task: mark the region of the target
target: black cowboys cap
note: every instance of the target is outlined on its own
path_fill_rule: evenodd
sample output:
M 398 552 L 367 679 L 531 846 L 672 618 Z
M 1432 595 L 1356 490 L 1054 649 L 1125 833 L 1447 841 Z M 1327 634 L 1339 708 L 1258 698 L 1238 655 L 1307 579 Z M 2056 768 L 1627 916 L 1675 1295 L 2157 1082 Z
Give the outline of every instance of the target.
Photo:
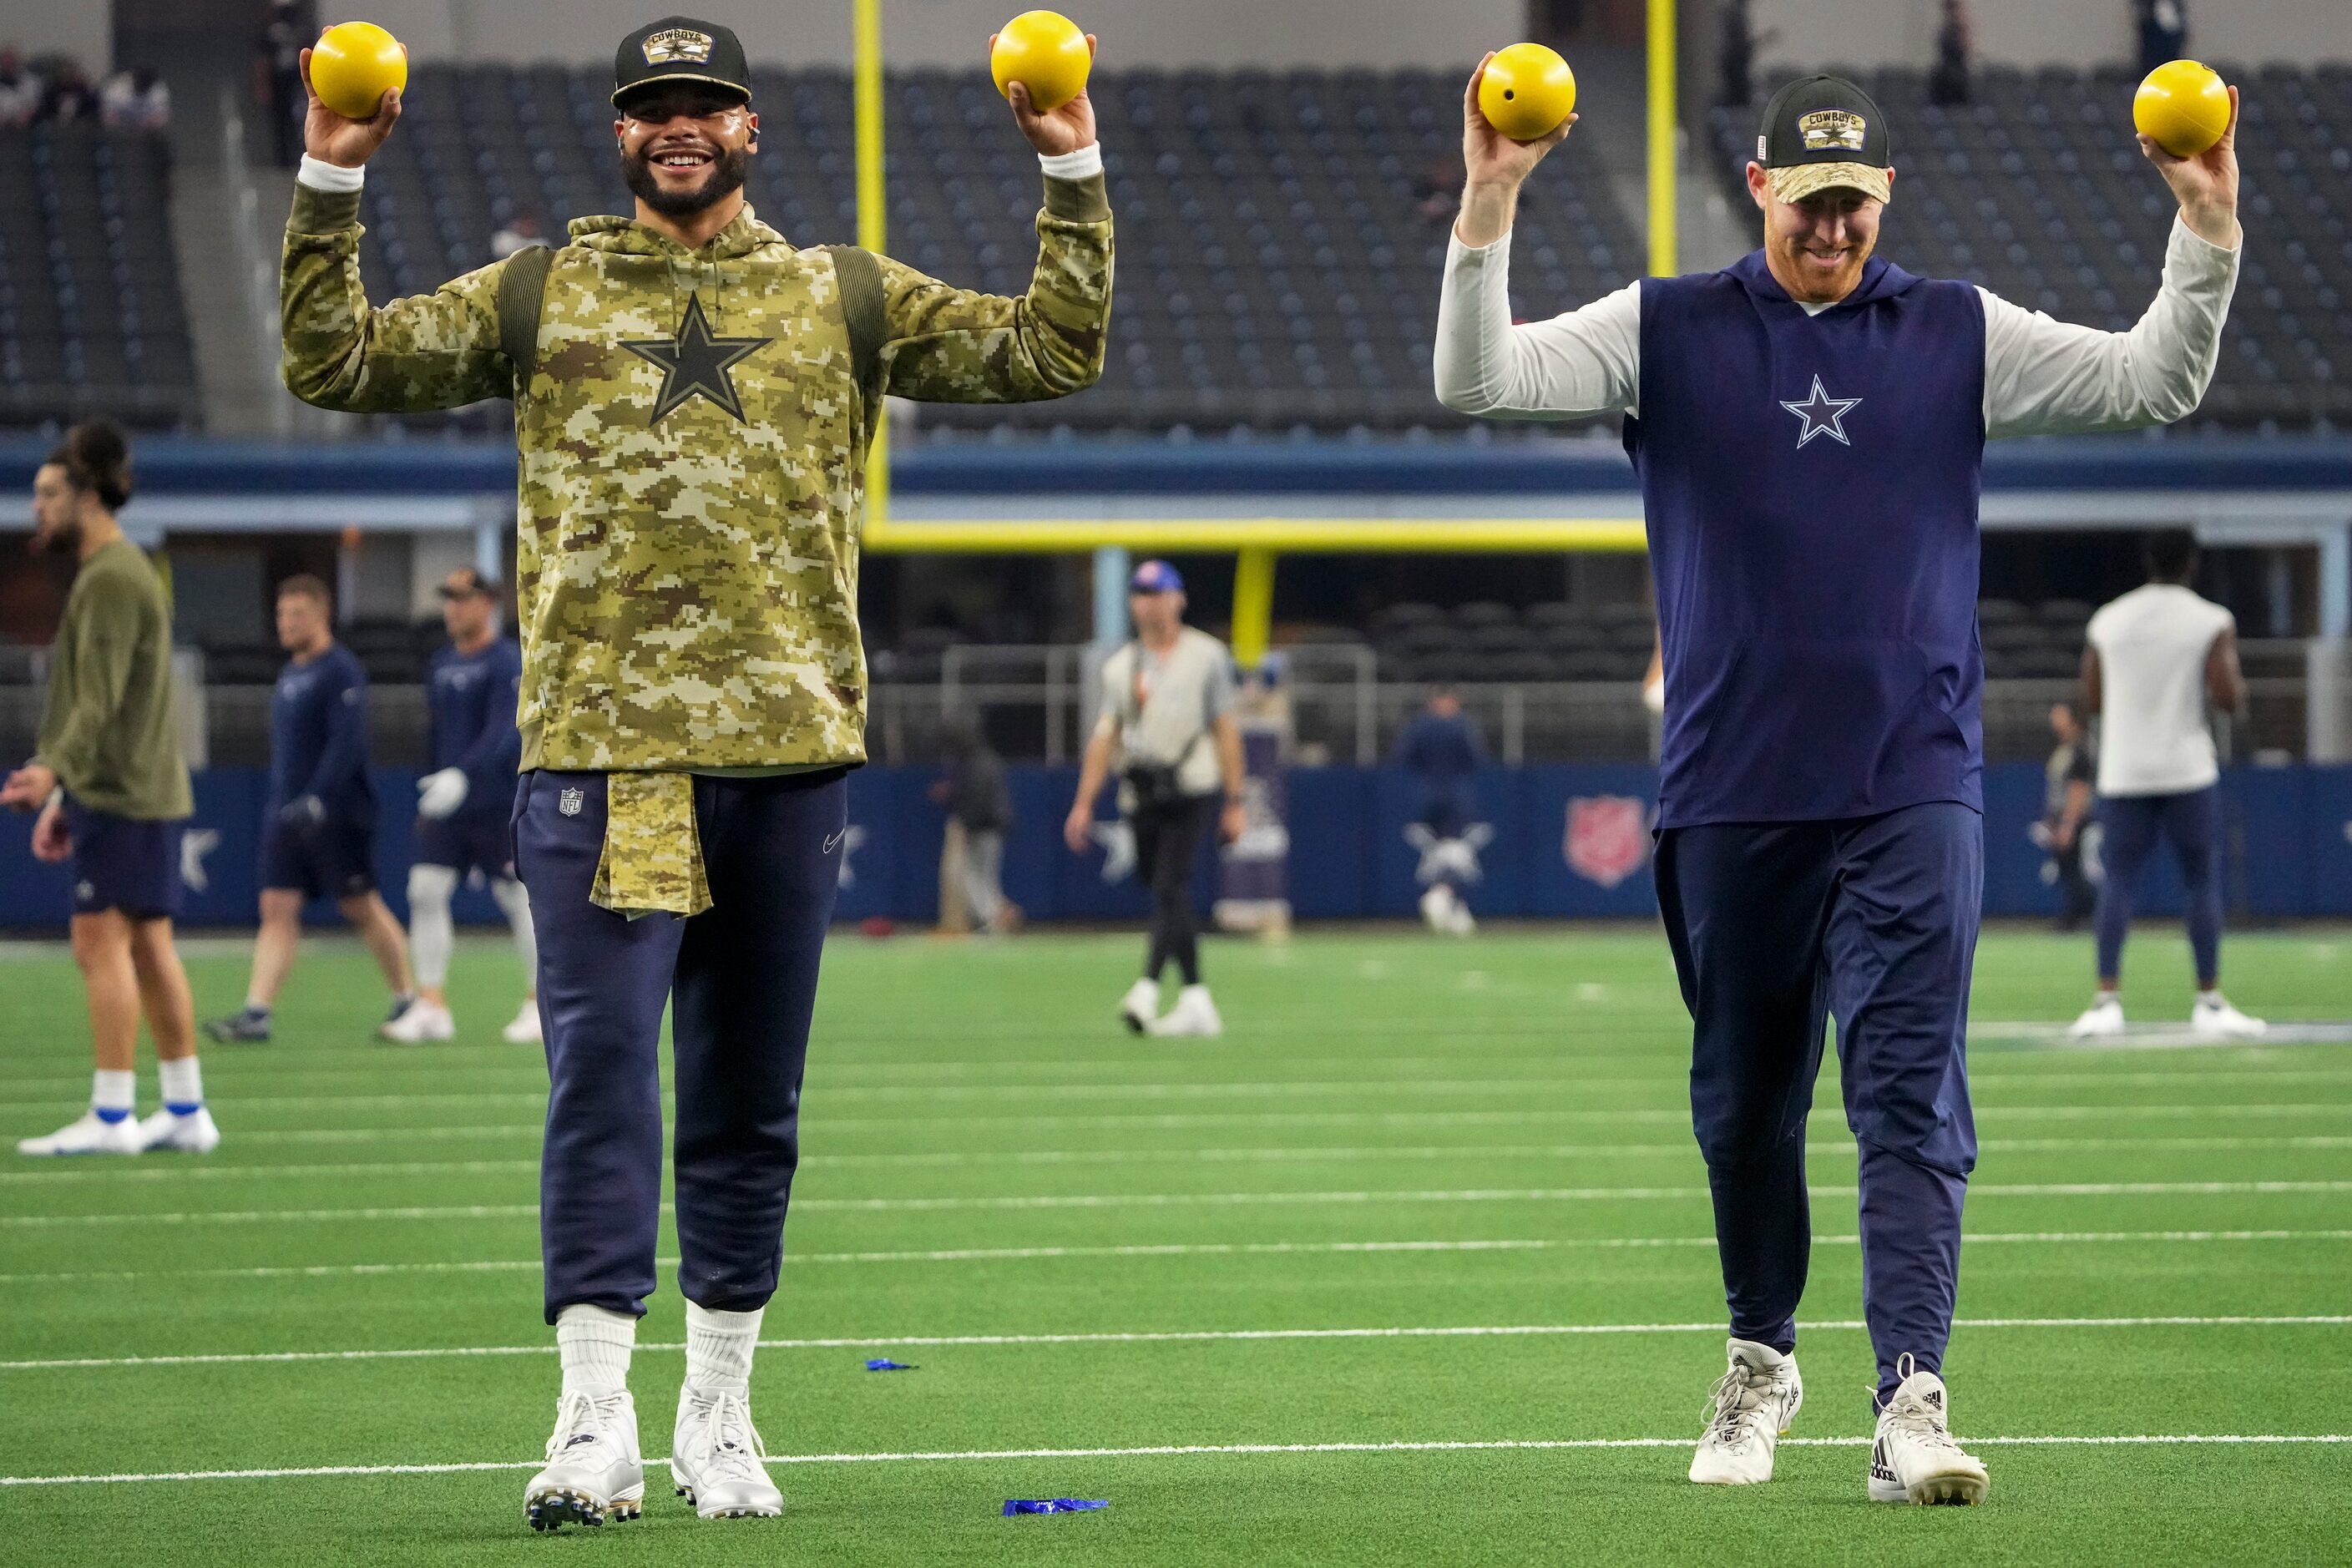
M 1886 203 L 1890 198 L 1891 141 L 1885 115 L 1861 87 L 1836 76 L 1816 74 L 1794 79 L 1774 94 L 1766 108 L 1756 159 L 1769 173 L 1771 190 L 1781 201 L 1795 202 L 1826 189 L 1847 186 Z
M 718 87 L 739 94 L 747 103 L 751 97 L 751 74 L 738 35 L 725 26 L 674 15 L 636 29 L 624 39 L 616 52 L 614 104 L 620 105 L 624 98 L 654 85 L 674 82 L 696 83 Z
M 451 572 L 438 589 L 438 596 L 446 601 L 496 595 L 500 589 L 498 583 L 473 567 L 463 567 Z

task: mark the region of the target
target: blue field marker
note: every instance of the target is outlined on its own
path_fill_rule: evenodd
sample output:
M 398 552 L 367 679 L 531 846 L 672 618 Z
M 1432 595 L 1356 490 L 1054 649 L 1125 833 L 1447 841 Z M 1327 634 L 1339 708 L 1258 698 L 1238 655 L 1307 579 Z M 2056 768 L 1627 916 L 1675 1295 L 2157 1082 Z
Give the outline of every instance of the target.
M 1003 1512 L 1005 1517 L 1031 1514 L 1053 1514 L 1103 1510 L 1109 1506 L 1108 1500 L 1095 1500 L 1069 1499 L 1045 1500 L 1008 1500 L 1003 1505 Z

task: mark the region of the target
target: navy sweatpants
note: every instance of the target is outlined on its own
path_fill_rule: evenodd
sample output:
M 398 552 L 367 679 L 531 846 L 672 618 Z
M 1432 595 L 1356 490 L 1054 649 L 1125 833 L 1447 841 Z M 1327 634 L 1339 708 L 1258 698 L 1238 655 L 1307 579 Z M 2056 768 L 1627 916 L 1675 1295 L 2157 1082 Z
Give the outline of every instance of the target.
M 2099 894 L 2095 921 L 2098 977 L 2109 983 L 2117 979 L 2137 885 L 2160 836 L 2170 841 L 2180 872 L 2186 898 L 2184 914 L 2200 989 L 2211 989 L 2217 983 L 2221 918 L 2221 807 L 2218 784 L 2196 791 L 2160 795 L 2101 797 L 2097 806 L 2105 878 Z
M 1835 1016 L 1846 1120 L 1858 1142 L 1864 1315 L 1877 1358 L 1881 1398 L 1892 1394 L 1901 1355 L 1939 1371 L 1954 1310 L 1963 1197 L 1977 1150 L 1964 1063 L 1965 1017 L 1982 898 L 1982 818 L 1958 803 L 1930 803 L 1868 818 L 1815 823 L 1703 826 L 1665 831 L 1656 852 L 1660 903 L 1695 1031 L 1691 1084 L 1695 1131 L 1707 1165 L 1732 1335 L 1788 1350 L 1795 1345 L 1795 1315 L 1807 1279 L 1811 1234 L 1804 1158 L 1806 1128 L 1828 1016 Z
M 542 1159 L 541 1217 L 546 1318 L 582 1302 L 638 1315 L 655 1285 L 663 1153 L 658 1040 L 665 1005 L 673 1008 L 676 1110 L 674 1163 L 681 1294 L 709 1310 L 747 1310 L 762 1305 L 775 1290 L 786 1208 L 798 1156 L 797 1115 L 821 948 L 835 899 L 846 813 L 842 774 L 694 780 L 696 816 L 713 907 L 690 920 L 658 913 L 631 921 L 590 902 L 606 822 L 604 774 L 539 771 L 522 775 L 514 811 L 517 868 L 529 892 L 539 937 L 538 993 L 551 1085 Z

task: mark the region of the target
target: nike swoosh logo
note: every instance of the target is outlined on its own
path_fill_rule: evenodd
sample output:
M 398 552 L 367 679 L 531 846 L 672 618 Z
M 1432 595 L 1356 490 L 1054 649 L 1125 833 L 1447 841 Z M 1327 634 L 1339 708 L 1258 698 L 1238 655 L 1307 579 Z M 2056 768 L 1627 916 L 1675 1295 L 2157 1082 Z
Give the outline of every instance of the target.
M 823 845 L 823 853 L 830 854 L 840 843 L 845 833 L 845 828 L 826 837 Z

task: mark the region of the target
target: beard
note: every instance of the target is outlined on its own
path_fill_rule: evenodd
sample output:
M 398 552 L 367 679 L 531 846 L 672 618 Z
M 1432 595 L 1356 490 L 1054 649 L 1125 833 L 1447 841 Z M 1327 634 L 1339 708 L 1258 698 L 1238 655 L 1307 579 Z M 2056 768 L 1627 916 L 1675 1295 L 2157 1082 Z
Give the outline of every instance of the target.
M 81 525 L 78 520 L 69 519 L 53 526 L 37 529 L 28 544 L 28 552 L 36 555 L 79 553 L 83 539 Z
M 648 154 L 622 153 L 621 161 L 625 182 L 632 195 L 660 216 L 674 218 L 688 217 L 704 211 L 743 186 L 748 172 L 749 148 L 716 149 L 716 155 L 700 184 L 684 191 L 667 190 L 660 184 Z

